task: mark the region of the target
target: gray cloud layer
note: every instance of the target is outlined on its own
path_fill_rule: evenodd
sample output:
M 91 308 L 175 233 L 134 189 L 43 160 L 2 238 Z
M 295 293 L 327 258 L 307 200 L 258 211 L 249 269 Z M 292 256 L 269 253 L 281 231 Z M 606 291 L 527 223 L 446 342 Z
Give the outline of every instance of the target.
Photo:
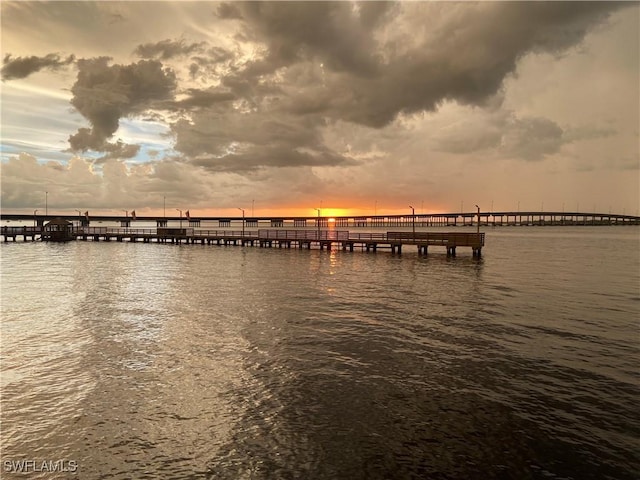
M 56 70 L 64 66 L 71 64 L 75 61 L 75 55 L 70 55 L 64 60 L 57 54 L 52 53 L 43 57 L 33 56 L 13 58 L 10 54 L 5 55 L 1 72 L 3 80 L 21 79 L 26 77 L 43 69 Z
M 609 3 L 511 2 L 471 4 L 359 4 L 357 8 L 343 2 L 311 3 L 286 2 L 264 3 L 237 3 L 227 9 L 235 9 L 243 20 L 245 35 L 268 45 L 268 54 L 236 74 L 235 84 L 252 83 L 260 76 L 304 62 L 322 63 L 325 70 L 330 72 L 325 79 L 326 88 L 319 90 L 311 82 L 290 99 L 289 110 L 295 113 L 306 113 L 299 105 L 313 105 L 313 111 L 338 119 L 347 120 L 377 128 L 389 123 L 401 112 L 409 113 L 435 109 L 440 101 L 447 99 L 467 104 L 482 104 L 499 90 L 505 77 L 515 70 L 517 60 L 528 52 L 539 51 L 558 53 L 580 42 L 588 30 L 601 21 L 618 5 Z M 397 21 L 410 26 L 411 37 L 393 31 Z
M 183 38 L 179 40 L 165 40 L 155 43 L 149 43 L 140 45 L 135 49 L 134 53 L 140 57 L 149 59 L 154 58 L 159 58 L 163 60 L 167 60 L 173 57 L 188 55 L 195 52 L 201 51 L 203 46 L 203 42 L 187 44 Z
M 462 104 L 483 105 L 493 100 L 508 75 L 514 73 L 519 59 L 531 51 L 558 54 L 579 43 L 590 29 L 607 18 L 608 14 L 621 5 L 608 3 L 537 3 L 430 4 L 365 2 L 356 5 L 340 2 L 251 2 L 219 5 L 218 17 L 238 22 L 246 39 L 266 46 L 264 54 L 228 71 L 218 78 L 223 88 L 216 94 L 233 96 L 238 101 L 202 110 L 189 121 L 173 125 L 177 150 L 188 156 L 197 156 L 199 163 L 209 168 L 238 169 L 263 165 L 336 165 L 350 163 L 347 158 L 323 147 L 320 132 L 327 122 L 342 120 L 380 129 L 402 114 L 435 110 L 441 102 L 452 100 Z M 496 136 L 494 146 L 504 154 L 534 161 L 557 151 L 562 145 L 562 128 L 543 118 L 509 120 L 505 133 Z M 403 34 L 400 25 L 408 28 L 412 36 Z M 300 155 L 300 151 L 317 152 L 312 156 Z
M 134 146 L 109 142 L 123 118 L 160 110 L 182 117 L 171 124 L 176 150 L 196 164 L 214 170 L 245 172 L 265 166 L 346 165 L 354 161 L 325 146 L 321 130 L 333 122 L 344 121 L 375 129 L 386 127 L 400 115 L 434 110 L 445 101 L 482 106 L 493 100 L 507 77 L 515 72 L 518 60 L 532 51 L 559 54 L 580 43 L 588 32 L 622 4 L 607 2 L 488 2 L 484 3 L 294 2 L 221 3 L 216 9 L 217 21 L 237 22 L 239 51 L 231 51 L 225 46 L 169 39 L 137 46 L 133 53 L 145 59 L 128 65 L 111 64 L 108 57 L 77 60 L 78 76 L 72 88 L 72 105 L 89 121 L 91 128 L 82 128 L 68 138 L 72 151 L 92 150 L 105 152 L 107 157 L 133 157 L 139 150 Z M 510 122 L 507 133 L 478 140 L 478 148 L 501 142 L 503 151 L 531 161 L 558 150 L 562 143 L 562 129 L 544 118 L 525 118 Z M 5 57 L 2 73 L 4 79 L 22 78 L 42 68 L 58 68 L 75 60 L 52 54 L 42 57 Z M 202 86 L 179 89 L 178 74 L 166 65 L 178 60 L 187 61 L 188 76 Z M 458 151 L 468 148 L 445 138 L 441 145 L 445 150 Z M 252 56 L 242 51 L 242 45 L 254 45 Z M 536 139 L 538 147 L 532 147 L 531 137 Z

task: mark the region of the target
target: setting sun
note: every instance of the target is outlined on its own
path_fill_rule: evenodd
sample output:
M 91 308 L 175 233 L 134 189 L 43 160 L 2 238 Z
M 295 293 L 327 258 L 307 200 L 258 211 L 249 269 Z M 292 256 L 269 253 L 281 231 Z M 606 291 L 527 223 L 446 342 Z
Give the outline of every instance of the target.
M 321 216 L 328 217 L 333 220 L 328 221 L 335 221 L 335 217 L 347 216 L 351 214 L 352 209 L 342 208 L 335 208 L 327 207 L 321 209 Z

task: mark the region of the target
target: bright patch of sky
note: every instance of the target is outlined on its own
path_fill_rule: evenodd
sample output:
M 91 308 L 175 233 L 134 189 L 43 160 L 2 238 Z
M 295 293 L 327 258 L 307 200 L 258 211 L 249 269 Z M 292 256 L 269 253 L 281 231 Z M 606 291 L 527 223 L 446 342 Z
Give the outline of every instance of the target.
M 135 157 L 128 159 L 128 163 L 144 163 L 157 160 L 159 155 L 172 151 L 173 140 L 168 126 L 160 122 L 153 121 L 146 119 L 126 118 L 120 120 L 119 128 L 114 135 L 114 139 L 119 139 L 128 144 L 137 144 L 141 147 L 138 153 Z
M 3 162 L 9 155 L 27 151 L 36 155 L 41 162 L 52 160 L 67 162 L 70 158 L 68 141 L 69 134 L 87 121 L 72 108 L 69 102 L 71 95 L 68 91 L 56 90 L 22 82 L 4 82 L 2 86 L 2 134 L 0 140 Z

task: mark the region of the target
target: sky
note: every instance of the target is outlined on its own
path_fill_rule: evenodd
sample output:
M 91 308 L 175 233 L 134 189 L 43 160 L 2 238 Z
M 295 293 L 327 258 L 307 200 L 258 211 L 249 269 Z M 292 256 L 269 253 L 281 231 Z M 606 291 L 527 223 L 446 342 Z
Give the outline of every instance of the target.
M 77 210 L 108 214 L 134 210 L 140 215 L 177 214 L 176 209 L 203 216 L 240 215 L 239 208 L 248 216 L 295 215 L 354 215 L 417 213 L 492 211 L 580 211 L 637 215 L 640 202 L 640 5 L 636 2 L 219 2 L 44 2 L 2 1 L 1 6 L 1 56 L 0 205 L 4 213 L 30 212 L 48 205 L 49 213 L 72 214 Z

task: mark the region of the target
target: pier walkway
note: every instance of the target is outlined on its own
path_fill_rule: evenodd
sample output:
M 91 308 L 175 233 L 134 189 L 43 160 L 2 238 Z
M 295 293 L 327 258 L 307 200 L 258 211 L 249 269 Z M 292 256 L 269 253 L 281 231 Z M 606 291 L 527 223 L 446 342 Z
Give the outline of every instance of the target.
M 375 233 L 354 233 L 342 230 L 311 230 L 265 229 L 237 231 L 231 230 L 209 230 L 189 228 L 172 228 L 160 227 L 155 229 L 114 228 L 106 227 L 72 227 L 69 238 L 82 241 L 151 242 L 180 244 L 235 245 L 286 248 L 317 248 L 330 250 L 335 247 L 350 251 L 357 249 L 369 252 L 375 252 L 379 249 L 386 249 L 394 253 L 401 253 L 404 246 L 416 246 L 419 254 L 428 254 L 428 247 L 445 247 L 448 255 L 455 256 L 457 247 L 467 247 L 472 249 L 473 256 L 479 257 L 485 242 L 485 233 L 449 232 L 397 232 Z M 5 227 L 0 230 L 5 242 L 22 237 L 23 241 L 47 240 L 46 233 L 42 227 Z

